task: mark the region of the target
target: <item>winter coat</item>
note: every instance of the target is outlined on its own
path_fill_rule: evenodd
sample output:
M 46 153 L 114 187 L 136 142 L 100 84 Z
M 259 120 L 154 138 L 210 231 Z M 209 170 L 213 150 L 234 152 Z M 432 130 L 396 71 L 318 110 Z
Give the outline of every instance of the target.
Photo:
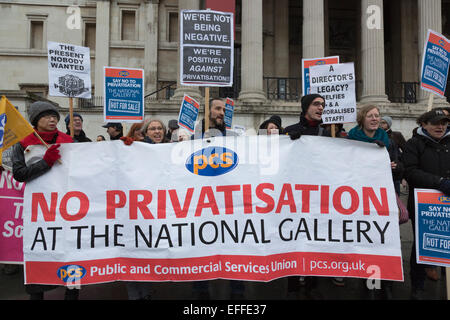
M 92 140 L 86 136 L 85 132 L 82 129 L 79 135 L 74 135 L 73 139 L 75 143 L 80 142 L 92 142 Z M 69 135 L 70 135 L 70 131 L 67 131 L 66 134 Z
M 40 141 L 34 134 L 31 134 L 13 146 L 12 154 L 13 176 L 16 181 L 23 182 L 28 182 L 40 176 L 50 170 L 51 168 L 43 158 L 46 149 L 45 148 Z M 37 132 L 47 144 L 64 143 L 69 143 L 74 141 L 69 135 L 57 130 L 50 132 Z
M 402 157 L 405 168 L 405 178 L 409 185 L 409 190 L 408 209 L 410 217 L 414 217 L 415 208 L 414 201 L 414 188 L 438 189 L 441 178 L 450 178 L 450 130 L 438 141 L 428 136 L 422 128 L 418 128 L 417 132 L 407 142 Z
M 299 133 L 301 135 L 326 136 L 330 136 L 330 132 L 325 130 L 321 125 L 321 123 L 317 123 L 317 126 L 312 126 L 310 122 L 305 118 L 303 114 L 301 114 L 300 117 L 300 121 L 297 123 L 289 126 L 284 129 L 284 133 L 289 135 L 295 132 L 295 133 Z

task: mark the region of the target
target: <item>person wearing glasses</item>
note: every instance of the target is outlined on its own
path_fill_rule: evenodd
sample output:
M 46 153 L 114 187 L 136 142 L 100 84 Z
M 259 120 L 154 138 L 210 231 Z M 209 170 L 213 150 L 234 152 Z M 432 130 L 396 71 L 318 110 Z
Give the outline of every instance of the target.
M 302 111 L 300 115 L 300 121 L 297 123 L 289 126 L 285 128 L 284 132 L 288 135 L 294 140 L 299 138 L 302 135 L 325 136 L 329 136 L 329 135 L 322 125 L 322 117 L 323 111 L 325 107 L 325 99 L 321 95 L 317 94 L 309 94 L 302 97 L 301 102 L 301 107 Z
M 28 113 L 30 122 L 40 136 L 50 147 L 47 149 L 35 135 L 31 134 L 16 144 L 12 148 L 12 162 L 13 176 L 16 181 L 23 182 L 28 182 L 33 180 L 48 172 L 61 157 L 59 149 L 61 143 L 72 143 L 73 139 L 68 135 L 62 132 L 57 129 L 57 124 L 60 119 L 60 115 L 57 109 L 51 103 L 43 101 L 38 101 L 31 104 Z M 44 292 L 59 287 L 54 285 L 27 284 L 25 287 L 26 292 L 30 295 L 30 300 L 44 300 Z M 78 300 L 79 290 L 66 288 L 65 295 L 65 300 Z

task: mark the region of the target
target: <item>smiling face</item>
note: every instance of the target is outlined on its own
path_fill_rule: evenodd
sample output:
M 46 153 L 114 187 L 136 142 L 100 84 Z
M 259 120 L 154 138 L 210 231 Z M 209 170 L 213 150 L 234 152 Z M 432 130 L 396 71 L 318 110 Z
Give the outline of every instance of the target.
M 374 108 L 369 111 L 366 114 L 364 118 L 363 125 L 363 129 L 365 133 L 369 136 L 373 136 L 373 135 L 380 125 L 380 116 L 379 112 L 377 108 Z
M 146 133 L 147 136 L 155 143 L 159 143 L 163 142 L 165 134 L 163 125 L 158 121 L 151 121 L 148 126 Z
M 324 99 L 317 97 L 312 102 L 309 106 L 305 115 L 305 119 L 312 121 L 321 121 L 322 117 L 322 115 L 325 105 Z
M 447 120 L 443 120 L 435 124 L 428 122 L 422 125 L 422 126 L 430 135 L 432 137 L 435 139 L 440 139 L 443 137 L 447 130 L 448 124 Z

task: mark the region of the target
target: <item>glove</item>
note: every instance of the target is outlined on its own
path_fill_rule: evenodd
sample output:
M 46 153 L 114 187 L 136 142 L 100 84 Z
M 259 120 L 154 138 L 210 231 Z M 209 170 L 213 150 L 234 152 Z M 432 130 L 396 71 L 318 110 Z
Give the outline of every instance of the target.
M 130 145 L 134 142 L 133 138 L 129 137 L 124 137 L 124 136 L 119 139 L 123 141 L 125 145 Z
M 55 144 L 49 147 L 43 157 L 43 158 L 50 167 L 52 167 L 57 160 L 61 158 L 58 148 L 60 147 L 60 144 Z
M 288 135 L 290 136 L 291 140 L 295 140 L 300 138 L 301 136 L 301 132 L 299 131 L 291 131 L 293 132 L 289 132 Z
M 441 180 L 439 186 L 439 190 L 441 191 L 448 196 L 450 196 L 450 179 L 445 178 Z
M 385 147 L 384 141 L 383 143 L 381 140 L 375 140 L 374 143 L 376 143 L 380 148 Z

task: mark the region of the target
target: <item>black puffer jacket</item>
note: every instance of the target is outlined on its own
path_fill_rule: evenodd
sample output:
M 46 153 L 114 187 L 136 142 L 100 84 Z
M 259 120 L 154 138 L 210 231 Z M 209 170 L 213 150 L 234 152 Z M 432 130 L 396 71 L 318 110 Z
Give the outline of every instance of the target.
M 413 220 L 415 208 L 414 203 L 414 188 L 439 189 L 439 183 L 442 178 L 450 178 L 450 131 L 439 141 L 434 140 L 423 132 L 422 128 L 419 128 L 414 136 L 406 143 L 404 152 L 402 156 L 405 169 L 405 178 L 409 185 L 408 211 Z

